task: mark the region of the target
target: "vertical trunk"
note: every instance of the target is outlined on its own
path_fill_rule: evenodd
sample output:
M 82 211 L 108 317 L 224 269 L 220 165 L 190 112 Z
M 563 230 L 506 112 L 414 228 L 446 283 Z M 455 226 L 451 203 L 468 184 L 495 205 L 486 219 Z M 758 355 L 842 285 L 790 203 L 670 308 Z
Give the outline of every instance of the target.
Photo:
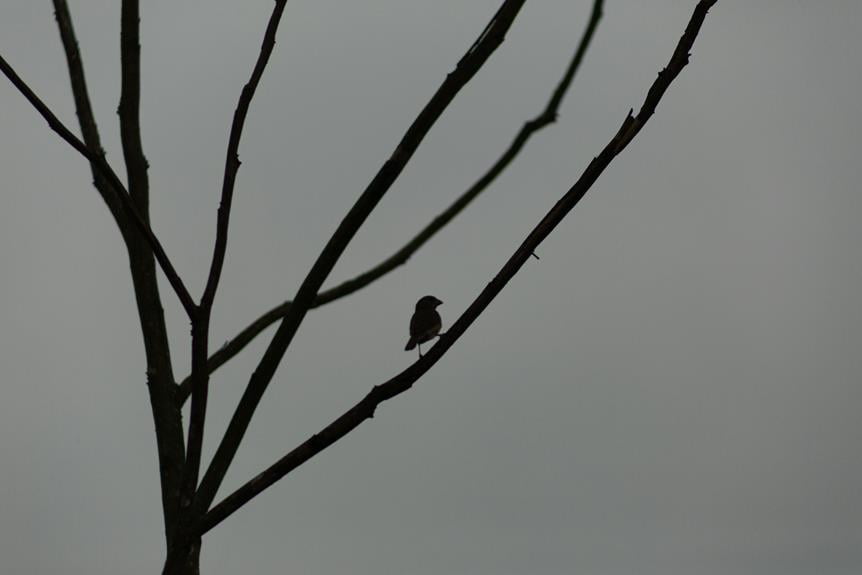
M 180 553 L 170 553 L 166 560 L 162 575 L 200 575 L 200 558 L 201 542 L 199 538 L 191 547 Z
M 155 263 L 151 252 L 141 236 L 132 231 L 127 242 L 131 271 L 146 357 L 148 391 L 155 427 L 166 541 L 170 542 L 176 525 L 179 508 L 179 490 L 185 455 L 181 412 L 175 400 L 175 387 L 163 309 L 158 290 Z

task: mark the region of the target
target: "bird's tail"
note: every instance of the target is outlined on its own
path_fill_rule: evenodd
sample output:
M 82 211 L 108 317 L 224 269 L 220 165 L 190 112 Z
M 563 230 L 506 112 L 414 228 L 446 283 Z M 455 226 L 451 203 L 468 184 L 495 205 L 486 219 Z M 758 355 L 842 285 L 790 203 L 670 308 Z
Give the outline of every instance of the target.
M 411 350 L 415 347 L 417 342 L 415 338 L 411 337 L 408 342 L 405 348 L 405 352 Z

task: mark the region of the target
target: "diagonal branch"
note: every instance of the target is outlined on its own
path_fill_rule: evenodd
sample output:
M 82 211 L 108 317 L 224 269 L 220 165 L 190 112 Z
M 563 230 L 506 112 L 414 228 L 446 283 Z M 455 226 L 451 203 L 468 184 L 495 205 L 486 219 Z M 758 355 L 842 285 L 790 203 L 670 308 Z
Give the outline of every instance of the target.
M 614 158 L 623 150 L 651 116 L 665 91 L 688 62 L 688 54 L 708 11 L 718 0 L 701 0 L 696 7 L 689 23 L 668 65 L 662 70 L 649 91 L 645 101 L 637 116 L 628 115 L 617 133 L 585 170 L 577 181 L 551 209 L 529 235 L 497 274 L 452 326 L 425 355 L 405 370 L 389 380 L 375 387 L 358 403 L 318 433 L 314 435 L 267 469 L 246 483 L 206 513 L 196 529 L 196 533 L 202 534 L 210 530 L 257 495 L 290 472 L 346 435 L 367 419 L 373 416 L 378 405 L 406 391 L 445 354 L 528 260 L 539 245 L 576 205 Z
M 65 0 L 53 0 L 56 20 L 67 63 L 75 106 L 81 129 L 82 138 L 87 147 L 104 160 L 105 155 L 90 101 L 81 57 L 68 6 Z M 95 165 L 90 164 L 94 182 L 94 186 L 103 198 L 122 233 L 128 233 L 128 226 L 120 199 L 115 191 Z
M 574 55 L 546 106 L 540 114 L 523 125 L 509 146 L 487 171 L 451 205 L 436 217 L 412 239 L 392 255 L 372 268 L 355 277 L 318 294 L 311 307 L 316 308 L 351 294 L 368 285 L 407 262 L 409 258 L 460 213 L 482 192 L 489 187 L 517 156 L 533 134 L 556 121 L 560 104 L 568 89 L 590 43 L 602 14 L 603 0 L 595 0 L 588 23 Z M 212 373 L 236 355 L 258 335 L 268 327 L 285 316 L 292 302 L 286 301 L 271 309 L 253 322 L 209 357 L 207 368 Z M 177 395 L 178 403 L 183 404 L 191 392 L 191 376 L 181 382 Z
M 229 137 L 229 142 L 226 156 L 221 200 L 217 218 L 217 231 L 212 262 L 202 300 L 201 306 L 211 306 L 217 288 L 224 262 L 232 200 L 238 170 L 241 163 L 238 156 L 238 150 L 249 107 L 274 48 L 276 34 L 287 0 L 277 0 L 267 26 L 258 57 L 249 80 L 243 88 L 234 114 Z
M 122 182 L 101 154 L 92 150 L 68 129 L 20 77 L 6 60 L 0 55 L 0 70 L 33 106 L 46 121 L 51 129 L 83 156 L 102 174 L 120 199 L 124 209 L 146 241 L 189 316 L 195 315 L 196 306 L 160 243 L 147 222 L 138 212 Z
M 299 289 L 288 313 L 280 325 L 251 378 L 201 483 L 195 501 L 196 510 L 201 513 L 207 509 L 214 498 L 233 459 L 254 413 L 280 362 L 304 317 L 312 305 L 321 286 L 355 234 L 394 182 L 431 128 L 462 87 L 468 83 L 502 42 L 525 0 L 505 0 L 479 39 L 461 59 L 411 125 L 394 151 L 342 221 L 318 257 Z

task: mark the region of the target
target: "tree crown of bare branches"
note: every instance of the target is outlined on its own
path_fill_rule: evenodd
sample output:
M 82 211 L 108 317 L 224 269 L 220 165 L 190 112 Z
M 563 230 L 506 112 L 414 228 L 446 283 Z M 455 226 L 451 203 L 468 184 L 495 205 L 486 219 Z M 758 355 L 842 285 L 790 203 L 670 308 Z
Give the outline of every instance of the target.
M 603 0 L 594 0 L 590 19 L 574 54 L 544 109 L 520 129 L 507 149 L 469 189 L 393 255 L 362 274 L 322 292 L 322 285 L 358 230 L 391 187 L 438 118 L 504 40 L 524 4 L 524 0 L 504 0 L 490 21 L 421 111 L 329 239 L 292 300 L 286 301 L 262 315 L 210 357 L 208 352 L 209 324 L 225 260 L 232 202 L 240 163 L 239 148 L 247 114 L 273 51 L 286 0 L 276 0 L 250 78 L 242 90 L 230 127 L 211 266 L 199 303 L 195 302 L 150 225 L 148 164 L 143 151 L 140 116 L 140 49 L 138 0 L 123 0 L 121 11 L 121 96 L 118 110 L 127 181 L 125 186 L 105 157 L 91 107 L 82 62 L 66 0 L 53 0 L 82 134 L 80 139 L 53 113 L 1 55 L 0 69 L 61 138 L 90 163 L 95 186 L 108 207 L 128 248 L 147 358 L 147 373 L 161 469 L 162 498 L 168 554 L 164 572 L 181 573 L 194 563 L 201 536 L 277 481 L 372 417 L 381 403 L 407 390 L 446 353 L 529 259 L 540 244 L 576 205 L 615 157 L 629 144 L 651 117 L 666 90 L 688 62 L 689 53 L 707 13 L 717 0 L 700 0 L 667 65 L 658 74 L 637 114 L 630 112 L 612 138 L 526 238 L 492 280 L 423 357 L 398 374 L 376 386 L 353 407 L 216 504 L 212 504 L 261 399 L 308 311 L 357 291 L 401 265 L 475 199 L 508 167 L 533 134 L 556 120 L 558 110 L 589 45 L 602 14 Z M 280 323 L 250 379 L 212 459 L 201 479 L 201 458 L 210 374 L 238 353 L 268 326 Z M 192 370 L 179 385 L 174 382 L 163 314 L 155 274 L 158 263 L 192 323 Z M 192 397 L 188 437 L 183 437 L 181 408 L 187 397 Z

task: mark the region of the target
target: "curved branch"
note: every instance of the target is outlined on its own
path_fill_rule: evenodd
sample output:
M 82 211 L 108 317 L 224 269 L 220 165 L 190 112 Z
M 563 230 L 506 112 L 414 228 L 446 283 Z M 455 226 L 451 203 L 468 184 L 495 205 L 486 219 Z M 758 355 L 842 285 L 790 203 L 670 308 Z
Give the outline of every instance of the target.
M 320 254 L 301 285 L 286 316 L 281 323 L 252 376 L 207 470 L 201 481 L 195 502 L 196 509 L 200 514 L 207 509 L 214 498 L 244 436 L 252 417 L 282 358 L 306 314 L 313 304 L 319 289 L 358 230 L 400 174 L 426 135 L 462 87 L 469 82 L 502 42 L 525 0 L 505 0 L 484 31 L 447 77 L 408 129 L 391 156 L 384 164 L 342 221 Z
M 576 205 L 610 163 L 628 144 L 654 112 L 657 104 L 668 87 L 688 62 L 688 54 L 708 11 L 718 0 L 701 0 L 696 7 L 689 23 L 669 63 L 661 72 L 650 89 L 645 101 L 637 116 L 628 115 L 617 133 L 585 170 L 577 181 L 550 210 L 523 242 L 498 273 L 452 326 L 426 354 L 405 370 L 384 383 L 374 387 L 362 400 L 318 433 L 314 435 L 224 499 L 205 514 L 195 531 L 198 535 L 207 532 L 268 487 L 346 435 L 367 419 L 372 418 L 378 405 L 406 391 L 445 354 L 528 260 L 539 245 Z
M 6 60 L 0 54 L 0 70 L 33 106 L 46 121 L 51 129 L 85 158 L 102 174 L 120 199 L 124 209 L 146 241 L 190 318 L 195 314 L 196 306 L 184 284 L 180 278 L 163 248 L 147 222 L 136 209 L 127 190 L 111 167 L 100 153 L 92 150 L 68 129 L 20 77 Z
M 224 262 L 233 194 L 238 170 L 241 163 L 238 156 L 238 149 L 250 105 L 265 69 L 275 46 L 275 37 L 287 0 L 277 0 L 267 26 L 258 57 L 249 80 L 243 88 L 233 116 L 225 162 L 221 199 L 217 217 L 217 230 L 213 256 L 209 273 L 201 304 L 204 308 L 211 306 L 217 288 Z
M 359 275 L 318 294 L 311 307 L 315 308 L 352 294 L 406 263 L 410 257 L 460 213 L 504 171 L 518 155 L 533 134 L 556 121 L 559 107 L 586 52 L 602 14 L 603 0 L 595 0 L 588 23 L 574 55 L 543 111 L 534 118 L 523 125 L 509 146 L 487 171 L 452 204 L 437 216 L 413 238 L 392 255 L 375 266 Z M 268 327 L 285 316 L 292 302 L 286 301 L 266 312 L 210 356 L 207 365 L 211 374 L 236 355 L 258 335 Z M 191 393 L 191 376 L 181 381 L 176 400 L 182 405 Z

